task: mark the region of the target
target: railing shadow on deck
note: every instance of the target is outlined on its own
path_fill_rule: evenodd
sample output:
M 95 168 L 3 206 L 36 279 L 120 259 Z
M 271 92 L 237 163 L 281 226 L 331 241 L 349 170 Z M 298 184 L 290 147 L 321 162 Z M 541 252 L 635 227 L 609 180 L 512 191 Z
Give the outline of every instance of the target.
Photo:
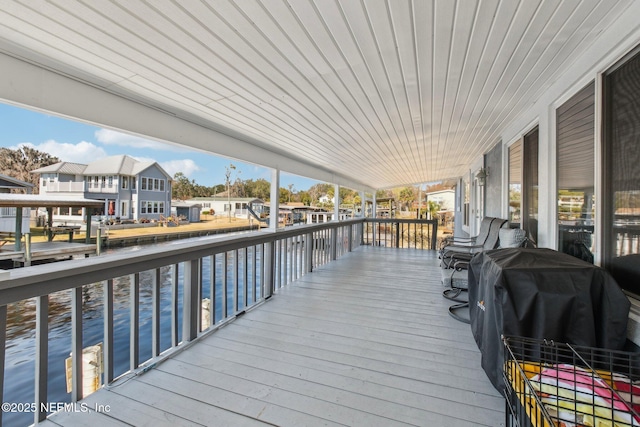
M 15 411 L 3 411 L 5 420 L 14 424 L 39 423 L 62 402 L 78 402 L 88 394 L 84 348 L 98 344 L 102 368 L 97 376 L 100 384 L 109 384 L 119 377 L 149 369 L 158 361 L 186 347 L 200 336 L 207 334 L 269 298 L 282 288 L 318 267 L 337 259 L 362 244 L 435 249 L 437 221 L 380 219 L 367 218 L 287 228 L 276 232 L 257 232 L 231 236 L 203 237 L 82 259 L 10 270 L 6 280 L 0 279 L 0 395 L 2 402 L 15 403 Z M 35 341 L 33 388 L 12 384 L 18 372 L 6 359 L 8 348 L 15 353 L 23 350 L 13 345 L 9 320 L 14 321 L 12 314 L 28 306 L 35 312 L 26 327 Z M 60 349 L 52 350 L 59 337 L 51 335 L 55 325 L 50 319 L 60 320 L 60 310 L 71 327 L 65 331 L 68 347 L 62 353 L 71 354 L 68 377 L 65 381 L 65 367 L 49 373 L 50 366 L 58 366 L 58 361 L 51 360 L 52 354 L 60 354 Z M 19 313 L 21 319 L 29 318 L 25 313 Z M 63 389 L 65 382 L 70 394 Z

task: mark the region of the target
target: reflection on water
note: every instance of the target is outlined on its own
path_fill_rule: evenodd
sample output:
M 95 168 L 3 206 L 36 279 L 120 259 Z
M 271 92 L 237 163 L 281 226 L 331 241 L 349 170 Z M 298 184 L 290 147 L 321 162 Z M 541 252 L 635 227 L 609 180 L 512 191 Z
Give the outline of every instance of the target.
M 32 403 L 34 398 L 35 342 L 35 298 L 8 305 L 4 401 L 18 403 Z M 71 289 L 51 294 L 49 298 L 49 325 L 48 402 L 70 402 L 71 395 L 66 393 L 64 361 L 70 355 L 71 343 Z M 116 377 L 129 370 L 130 316 L 130 299 L 131 275 L 114 279 L 114 368 Z M 103 282 L 83 286 L 83 348 L 103 341 Z M 140 363 L 151 358 L 152 298 L 152 271 L 140 272 L 139 325 Z M 160 295 L 161 351 L 168 349 L 171 345 L 171 282 L 174 266 L 161 267 Z M 261 249 L 254 254 L 251 249 L 248 254 L 249 270 L 247 274 L 249 304 L 253 303 L 251 287 L 256 286 L 257 298 L 261 298 L 260 292 L 261 276 Z M 215 292 L 216 298 L 215 315 L 216 321 L 222 318 L 221 303 L 222 295 L 223 255 L 217 255 L 216 260 L 216 275 Z M 33 413 L 3 413 L 3 425 L 21 426 L 33 424 Z M 202 261 L 202 298 L 210 298 L 210 257 Z M 180 341 L 182 328 L 182 306 L 183 268 L 178 267 L 178 332 Z M 227 315 L 233 312 L 234 281 L 232 268 L 227 269 Z M 239 286 L 238 299 L 241 310 L 244 302 L 244 286 Z M 238 268 L 238 283 L 243 284 L 245 280 L 244 268 Z M 253 272 L 252 268 L 254 255 L 256 259 L 256 283 L 252 283 Z M 239 250 L 238 265 L 244 265 L 243 252 Z M 234 251 L 228 254 L 229 266 L 234 262 Z

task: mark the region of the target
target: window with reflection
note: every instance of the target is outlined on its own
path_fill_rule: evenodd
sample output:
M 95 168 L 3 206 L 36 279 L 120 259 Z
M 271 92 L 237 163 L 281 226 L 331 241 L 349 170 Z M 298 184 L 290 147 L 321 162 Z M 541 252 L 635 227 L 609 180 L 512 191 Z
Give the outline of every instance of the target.
M 511 145 L 508 150 L 508 166 L 509 164 L 508 175 L 509 180 L 508 189 L 509 189 L 508 202 L 509 207 L 508 212 L 508 219 L 511 227 L 519 228 L 521 223 L 521 199 L 522 163 L 522 141 L 520 140 Z
M 594 263 L 595 242 L 594 238 L 595 207 L 594 184 L 595 180 L 594 127 L 595 84 L 591 82 L 556 110 L 557 150 L 557 204 L 558 250 L 572 255 L 589 262 Z
M 525 230 L 529 239 L 535 243 L 538 241 L 538 211 L 539 189 L 538 169 L 539 149 L 539 132 L 537 126 L 525 135 L 524 134 L 522 150 L 523 156 L 522 169 L 522 192 L 521 215 L 521 228 Z
M 640 253 L 640 55 L 637 49 L 629 57 L 625 58 L 604 76 L 604 130 L 603 134 L 604 158 L 603 172 L 604 180 L 604 219 L 605 239 L 603 247 L 605 263 L 611 262 L 618 258 Z

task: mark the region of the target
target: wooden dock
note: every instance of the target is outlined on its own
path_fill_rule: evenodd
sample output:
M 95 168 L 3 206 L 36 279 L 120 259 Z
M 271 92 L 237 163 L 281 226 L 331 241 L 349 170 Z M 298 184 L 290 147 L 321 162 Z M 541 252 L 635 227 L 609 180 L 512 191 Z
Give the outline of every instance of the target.
M 504 426 L 504 402 L 480 368 L 480 355 L 468 325 L 456 321 L 446 312 L 450 302 L 443 298 L 436 254 L 432 251 L 361 247 L 355 251 L 307 275 L 259 306 L 143 373 L 125 377 L 81 401 L 89 411 L 58 412 L 43 423 L 49 426 L 189 425 L 368 426 Z
M 31 260 L 55 259 L 83 255 L 92 255 L 96 254 L 96 244 L 71 243 L 62 241 L 53 241 L 49 242 L 42 242 L 32 243 L 31 248 Z M 25 262 L 25 255 L 24 246 L 22 251 L 14 251 L 12 243 L 4 246 L 0 252 L 0 260 L 11 260 L 19 262 Z

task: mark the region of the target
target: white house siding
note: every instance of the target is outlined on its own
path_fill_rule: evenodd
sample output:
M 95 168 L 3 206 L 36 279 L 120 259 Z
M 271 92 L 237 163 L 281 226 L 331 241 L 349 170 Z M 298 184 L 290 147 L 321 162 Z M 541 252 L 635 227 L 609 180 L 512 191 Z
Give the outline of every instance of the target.
M 0 207 L 0 232 L 9 233 L 14 233 L 16 229 L 16 208 L 6 207 Z M 30 209 L 23 209 L 21 228 L 21 233 L 28 233 L 30 230 Z
M 432 201 L 436 203 L 440 206 L 440 211 L 453 211 L 455 206 L 455 190 L 444 190 L 442 191 L 438 191 L 427 193 L 427 201 Z
M 259 199 L 245 198 L 232 198 L 228 199 L 225 197 L 197 197 L 183 201 L 188 204 L 198 204 L 202 206 L 202 211 L 214 210 L 216 216 L 226 216 L 230 214 L 225 207 L 230 203 L 231 207 L 231 216 L 246 218 L 248 217 L 248 212 L 246 208 L 247 204 L 261 205 L 265 202 Z

